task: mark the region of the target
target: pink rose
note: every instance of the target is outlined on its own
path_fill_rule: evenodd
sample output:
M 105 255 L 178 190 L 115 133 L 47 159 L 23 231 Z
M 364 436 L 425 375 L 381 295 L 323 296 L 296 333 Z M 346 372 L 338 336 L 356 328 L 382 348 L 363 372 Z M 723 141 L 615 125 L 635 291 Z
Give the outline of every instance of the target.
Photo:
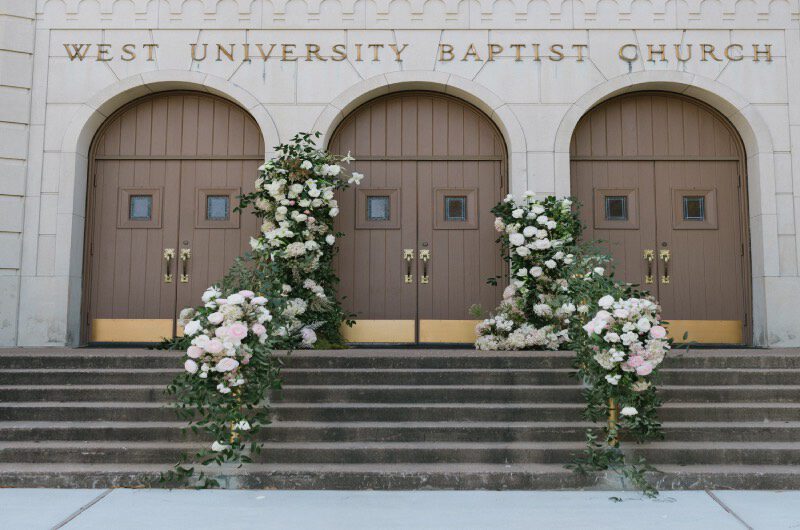
M 267 300 L 265 297 L 261 296 L 255 296 L 251 301 L 252 304 L 258 305 L 262 305 L 266 304 Z
M 260 337 L 266 333 L 266 329 L 262 324 L 256 323 L 251 328 L 254 334 Z
M 245 298 L 251 298 L 256 294 L 252 291 L 248 290 L 243 290 L 238 292 L 238 294 Z
M 219 298 L 214 301 L 219 305 L 217 306 L 221 306 L 227 304 L 227 299 L 225 298 Z
M 642 376 L 646 376 L 650 374 L 652 372 L 653 368 L 652 364 L 648 362 L 644 362 L 642 365 L 637 367 L 636 370 L 637 375 Z
M 188 358 L 185 362 L 184 367 L 186 371 L 193 374 L 197 372 L 198 368 L 198 366 L 196 362 Z
M 229 357 L 225 357 L 218 362 L 215 369 L 219 372 L 227 372 L 231 371 L 235 369 L 239 366 L 239 362 L 234 359 Z
M 289 200 L 289 205 L 293 206 L 295 205 L 295 201 L 291 200 L 290 202 Z
M 630 366 L 634 368 L 639 367 L 643 365 L 645 361 L 642 357 L 637 355 L 638 356 L 631 356 L 627 361 L 627 362 Z
M 228 336 L 236 340 L 242 340 L 247 336 L 248 330 L 247 326 L 238 322 L 231 325 L 227 330 Z
M 215 335 L 216 337 L 221 339 L 225 339 L 227 335 L 228 329 L 227 327 L 221 326 L 223 327 L 218 327 L 215 331 Z
M 206 346 L 205 350 L 212 354 L 217 354 L 223 351 L 223 346 L 222 342 L 217 339 L 211 339 Z
M 188 348 L 187 352 L 187 356 L 193 359 L 196 359 L 200 357 L 203 353 L 203 349 L 197 346 L 192 345 Z
M 666 337 L 667 333 L 666 329 L 663 326 L 657 325 L 650 328 L 650 336 L 655 339 L 662 339 Z

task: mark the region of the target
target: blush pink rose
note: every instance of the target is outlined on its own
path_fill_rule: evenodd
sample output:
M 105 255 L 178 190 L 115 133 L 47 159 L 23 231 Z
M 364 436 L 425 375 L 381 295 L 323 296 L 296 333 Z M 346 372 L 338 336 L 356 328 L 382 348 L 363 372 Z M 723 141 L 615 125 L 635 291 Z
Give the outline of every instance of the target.
M 223 351 L 223 346 L 222 342 L 217 339 L 212 339 L 206 346 L 205 350 L 212 354 L 217 354 Z
M 221 306 L 227 304 L 227 299 L 225 298 L 219 298 L 214 301 L 219 305 L 217 306 Z
M 200 357 L 203 353 L 203 349 L 197 346 L 192 345 L 188 348 L 187 352 L 187 356 L 193 359 L 196 359 Z
M 643 358 L 640 356 L 632 356 L 627 360 L 627 364 L 632 367 L 635 368 L 642 366 L 645 362 Z
M 266 333 L 266 329 L 262 324 L 256 323 L 257 324 L 253 324 L 251 328 L 254 334 L 260 337 Z
M 239 366 L 239 362 L 234 359 L 229 357 L 225 357 L 218 362 L 215 369 L 219 372 L 227 372 L 231 371 L 235 369 Z
M 241 340 L 245 338 L 248 332 L 248 328 L 243 324 L 238 322 L 233 324 L 229 327 L 227 332 L 228 336 L 236 340 Z
M 648 362 L 644 362 L 644 363 L 636 368 L 636 371 L 637 375 L 642 376 L 646 376 L 650 374 L 652 372 L 653 368 L 652 364 Z
M 666 337 L 667 333 L 666 329 L 663 326 L 657 325 L 650 328 L 650 336 L 655 339 L 662 339 Z
M 188 358 L 185 362 L 184 367 L 186 371 L 193 374 L 197 372 L 198 368 L 198 366 L 196 362 Z
M 248 290 L 243 290 L 238 292 L 238 294 L 245 298 L 251 298 L 256 294 L 252 291 Z
M 261 296 L 257 296 L 252 299 L 251 303 L 257 305 L 263 305 L 267 303 L 267 299 L 265 297 Z

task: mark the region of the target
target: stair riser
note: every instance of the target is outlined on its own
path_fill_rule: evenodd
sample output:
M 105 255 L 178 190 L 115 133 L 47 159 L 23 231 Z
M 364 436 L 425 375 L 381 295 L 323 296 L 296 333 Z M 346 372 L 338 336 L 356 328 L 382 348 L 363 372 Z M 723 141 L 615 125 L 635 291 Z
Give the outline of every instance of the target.
M 352 357 L 343 352 L 342 357 L 316 356 L 290 356 L 286 361 L 288 367 L 305 369 L 322 368 L 382 368 L 423 369 L 442 368 L 457 369 L 474 368 L 495 369 L 510 368 L 525 369 L 572 368 L 573 358 L 569 356 L 549 356 L 544 352 L 529 356 L 506 356 L 500 351 L 491 356 L 466 350 L 463 355 L 452 356 L 411 356 L 407 357 L 379 356 Z M 85 368 L 89 369 L 108 368 L 160 368 L 175 369 L 181 366 L 181 353 L 167 354 L 154 351 L 152 356 L 77 356 L 73 355 L 56 357 L 36 355 L 0 356 L 0 371 L 8 369 L 53 368 Z M 761 356 L 755 351 L 752 356 L 737 355 L 704 357 L 701 352 L 692 352 L 666 358 L 663 368 L 721 369 L 728 368 L 751 368 L 800 369 L 800 355 L 775 355 Z
M 503 442 L 580 441 L 584 439 L 586 427 L 541 427 L 445 428 L 441 427 L 421 428 L 374 427 L 362 428 L 282 428 L 276 424 L 264 429 L 258 436 L 258 440 L 280 442 L 338 442 Z M 209 439 L 205 433 L 194 434 L 190 431 L 184 435 L 179 428 L 159 427 L 135 428 L 0 428 L 0 441 L 162 441 L 175 442 Z M 715 428 L 700 427 L 694 428 L 666 429 L 666 439 L 670 441 L 711 441 L 734 442 L 790 442 L 800 440 L 800 429 L 760 427 L 756 428 Z
M 395 448 L 366 449 L 356 448 L 316 448 L 312 449 L 294 448 L 277 449 L 267 447 L 253 460 L 260 463 L 284 464 L 309 462 L 339 464 L 448 463 L 520 464 L 527 463 L 559 464 L 571 462 L 577 451 L 570 449 L 517 449 L 461 448 L 457 449 Z M 137 448 L 101 449 L 82 448 L 58 449 L 0 449 L 0 462 L 35 463 L 123 463 L 139 464 L 163 462 L 177 462 L 182 452 L 192 449 L 175 449 L 166 446 L 162 448 L 143 449 Z M 775 465 L 796 464 L 800 459 L 800 450 L 716 449 L 651 449 L 638 447 L 626 450 L 633 456 L 644 456 L 650 464 L 678 464 Z

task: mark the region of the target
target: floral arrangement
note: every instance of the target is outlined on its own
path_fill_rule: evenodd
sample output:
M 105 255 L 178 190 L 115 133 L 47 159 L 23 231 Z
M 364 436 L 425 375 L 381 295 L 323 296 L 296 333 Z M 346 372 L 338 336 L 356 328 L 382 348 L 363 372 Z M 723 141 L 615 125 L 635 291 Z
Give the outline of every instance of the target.
M 299 133 L 289 143 L 276 146 L 276 156 L 260 167 L 255 192 L 241 196 L 240 209 L 252 206 L 256 215 L 262 220 L 259 236 L 251 239 L 251 246 L 255 259 L 270 264 L 269 277 L 273 283 L 269 290 L 294 300 L 294 310 L 305 324 L 305 334 L 310 338 L 312 333 L 319 333 L 326 344 L 341 345 L 340 325 L 347 319 L 336 297 L 335 288 L 338 280 L 333 270 L 332 261 L 336 239 L 341 235 L 334 232 L 334 221 L 339 212 L 335 191 L 360 182 L 364 175 L 356 172 L 348 173 L 342 165 L 354 160 L 349 155 L 342 157 L 331 154 L 316 147 L 315 140 L 321 133 Z
M 504 250 L 504 257 L 511 267 L 511 285 L 504 291 L 504 300 L 491 317 L 478 324 L 476 348 L 482 350 L 559 349 L 568 344 L 570 323 L 574 313 L 580 309 L 569 298 L 569 279 L 576 262 L 577 249 L 574 235 L 581 225 L 572 208 L 572 200 L 552 197 L 537 201 L 532 192 L 526 192 L 522 200 L 517 202 L 511 194 L 491 211 L 496 215 L 495 228 L 501 235 L 499 239 Z

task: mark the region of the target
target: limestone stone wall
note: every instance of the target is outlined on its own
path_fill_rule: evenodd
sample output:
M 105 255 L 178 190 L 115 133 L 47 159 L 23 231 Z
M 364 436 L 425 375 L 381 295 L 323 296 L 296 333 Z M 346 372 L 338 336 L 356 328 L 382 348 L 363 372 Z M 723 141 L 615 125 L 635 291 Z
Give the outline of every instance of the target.
M 583 112 L 612 95 L 640 89 L 673 90 L 702 99 L 724 113 L 737 126 L 747 148 L 753 276 L 755 342 L 764 346 L 800 345 L 800 320 L 795 309 L 800 290 L 798 271 L 800 210 L 800 6 L 797 0 L 586 1 L 324 0 L 37 0 L 0 0 L 5 40 L 0 53 L 0 165 L 0 293 L 13 304 L 0 304 L 0 344 L 45 345 L 73 344 L 78 340 L 88 150 L 93 134 L 108 115 L 128 101 L 154 91 L 178 88 L 211 91 L 237 102 L 255 116 L 270 147 L 299 131 L 317 129 L 329 136 L 344 115 L 366 99 L 394 90 L 417 88 L 446 91 L 476 104 L 496 122 L 508 142 L 512 191 L 569 194 L 569 138 Z M 280 55 L 282 45 L 290 45 L 298 60 L 262 59 L 257 44 Z M 84 60 L 71 59 L 65 45 L 93 44 Z M 694 48 L 694 59 L 681 61 L 674 57 L 675 45 Z M 336 44 L 344 45 L 349 57 L 334 62 Z M 442 44 L 452 46 L 453 60 L 441 60 Z M 648 55 L 664 43 L 667 61 Z M 319 46 L 321 59 L 306 53 L 308 43 Z M 489 60 L 491 44 L 504 48 Z M 206 56 L 192 61 L 191 46 Z M 712 55 L 701 55 L 702 46 L 713 46 Z M 221 43 L 233 59 L 215 48 Z M 19 292 L 19 331 L 15 328 Z M 552 46 L 562 45 L 560 60 Z M 251 61 L 243 61 L 246 43 Z

